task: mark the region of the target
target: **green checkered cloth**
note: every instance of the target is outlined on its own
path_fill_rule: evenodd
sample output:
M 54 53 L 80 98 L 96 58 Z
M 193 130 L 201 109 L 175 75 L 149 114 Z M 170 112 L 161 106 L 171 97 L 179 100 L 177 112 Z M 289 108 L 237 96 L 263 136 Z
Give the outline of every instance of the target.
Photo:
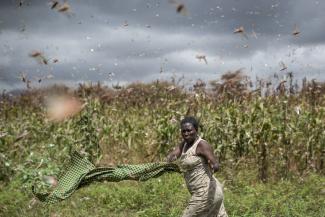
M 64 200 L 69 197 L 78 189 L 92 183 L 105 181 L 112 182 L 117 182 L 125 180 L 145 181 L 151 178 L 158 177 L 167 172 L 180 172 L 178 165 L 174 163 L 169 163 L 163 162 L 132 165 L 121 165 L 114 167 L 96 167 L 89 161 L 81 156 L 78 152 L 74 151 L 71 156 L 71 160 L 65 171 L 58 181 L 57 185 L 51 193 L 37 193 L 35 186 L 32 186 L 32 192 L 41 202 L 45 202 L 51 204 Z

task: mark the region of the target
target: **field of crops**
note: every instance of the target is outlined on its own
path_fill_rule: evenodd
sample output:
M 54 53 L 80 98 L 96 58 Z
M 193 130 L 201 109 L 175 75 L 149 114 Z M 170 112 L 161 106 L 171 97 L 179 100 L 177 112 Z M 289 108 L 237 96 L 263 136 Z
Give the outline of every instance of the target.
M 11 97 L 4 92 L 1 98 L 0 111 L 0 216 L 93 216 L 180 216 L 189 196 L 180 175 L 170 174 L 142 183 L 129 182 L 96 184 L 80 190 L 71 198 L 57 205 L 46 206 L 34 201 L 31 192 L 31 185 L 36 182 L 41 183 L 43 176 L 56 176 L 62 167 L 69 159 L 69 152 L 74 148 L 98 165 L 115 165 L 123 163 L 135 164 L 148 162 L 163 161 L 167 152 L 180 141 L 179 120 L 186 115 L 193 115 L 200 120 L 200 135 L 212 144 L 221 165 L 221 172 L 216 175 L 225 185 L 226 208 L 230 216 L 325 216 L 325 167 L 325 108 L 324 87 L 322 83 L 304 81 L 301 87 L 282 83 L 272 90 L 267 83 L 260 82 L 253 91 L 236 73 L 223 76 L 220 83 L 212 82 L 209 90 L 203 82 L 198 82 L 191 90 L 187 90 L 176 82 L 155 82 L 148 84 L 132 84 L 126 87 L 117 86 L 111 89 L 100 85 L 81 85 L 78 89 L 72 90 L 62 86 L 26 92 L 18 97 Z M 84 103 L 84 108 L 74 117 L 58 122 L 49 121 L 44 104 L 47 94 L 53 91 L 74 95 Z

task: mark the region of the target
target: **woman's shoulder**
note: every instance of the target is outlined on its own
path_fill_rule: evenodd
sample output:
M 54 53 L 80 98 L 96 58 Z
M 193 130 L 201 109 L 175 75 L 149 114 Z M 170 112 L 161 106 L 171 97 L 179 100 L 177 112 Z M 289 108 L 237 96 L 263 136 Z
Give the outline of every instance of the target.
M 185 143 L 186 145 L 185 141 L 181 141 L 178 145 L 178 147 L 182 153 Z
M 201 145 L 209 145 L 209 143 L 204 139 L 200 137 L 200 140 L 198 144 Z
M 201 138 L 201 139 L 198 144 L 196 150 L 197 148 L 197 152 L 199 152 L 199 153 L 206 149 L 211 147 L 211 145 L 205 140 Z

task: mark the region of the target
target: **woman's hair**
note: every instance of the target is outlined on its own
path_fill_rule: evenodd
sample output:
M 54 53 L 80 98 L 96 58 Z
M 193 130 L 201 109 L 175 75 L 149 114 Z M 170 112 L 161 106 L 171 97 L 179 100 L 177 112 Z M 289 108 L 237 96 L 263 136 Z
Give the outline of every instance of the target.
M 180 123 L 181 126 L 186 123 L 189 123 L 193 125 L 193 126 L 196 130 L 197 132 L 198 130 L 198 128 L 199 124 L 197 120 L 193 117 L 192 116 L 188 116 L 184 118 L 183 118 Z

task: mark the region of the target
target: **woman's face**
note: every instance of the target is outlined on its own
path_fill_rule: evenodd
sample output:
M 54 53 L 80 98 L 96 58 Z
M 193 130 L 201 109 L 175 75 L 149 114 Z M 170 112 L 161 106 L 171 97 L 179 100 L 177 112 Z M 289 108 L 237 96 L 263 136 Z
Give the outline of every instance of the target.
M 196 140 L 197 134 L 197 132 L 193 125 L 190 123 L 185 123 L 181 125 L 181 133 L 183 138 L 186 143 L 192 143 Z

